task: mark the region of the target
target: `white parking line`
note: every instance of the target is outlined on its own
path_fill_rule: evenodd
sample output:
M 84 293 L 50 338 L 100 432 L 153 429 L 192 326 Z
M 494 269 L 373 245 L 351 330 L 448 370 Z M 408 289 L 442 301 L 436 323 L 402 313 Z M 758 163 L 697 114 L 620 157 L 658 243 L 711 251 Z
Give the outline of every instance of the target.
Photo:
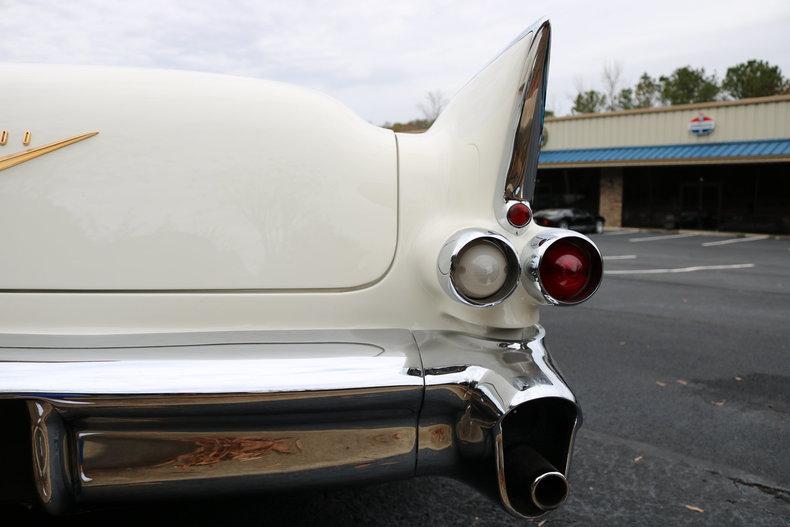
M 614 236 L 628 234 L 632 234 L 635 232 L 633 231 L 615 231 L 611 232 L 607 232 L 603 234 L 610 236 Z
M 640 242 L 660 240 L 673 239 L 692 237 L 697 236 L 697 234 L 672 234 L 674 235 L 651 236 L 648 237 L 634 238 L 629 239 L 630 242 Z
M 709 270 L 739 269 L 748 268 L 752 268 L 756 265 L 752 263 L 746 263 L 742 264 L 719 265 L 701 266 L 696 266 L 680 268 L 656 269 L 622 270 L 609 270 L 603 272 L 606 274 L 618 275 L 631 274 L 653 274 L 680 273 Z
M 611 256 L 603 256 L 603 260 L 624 260 L 635 259 L 638 257 L 635 255 L 613 255 Z
M 702 243 L 702 246 L 708 247 L 713 246 L 727 245 L 728 244 L 746 242 L 762 240 L 769 238 L 769 235 L 760 235 L 758 236 L 744 237 L 708 242 Z

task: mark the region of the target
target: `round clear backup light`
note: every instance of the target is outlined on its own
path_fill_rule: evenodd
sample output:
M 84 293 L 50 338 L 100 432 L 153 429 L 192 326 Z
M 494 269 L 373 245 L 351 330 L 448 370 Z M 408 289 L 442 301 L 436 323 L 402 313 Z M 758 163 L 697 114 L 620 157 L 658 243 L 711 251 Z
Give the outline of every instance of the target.
M 439 255 L 437 270 L 440 283 L 444 291 L 452 298 L 464 304 L 477 307 L 487 307 L 497 305 L 509 297 L 517 287 L 520 271 L 517 254 L 507 239 L 495 232 L 473 229 L 465 229 L 452 236 L 444 245 Z
M 590 298 L 599 287 L 603 273 L 603 262 L 599 251 L 593 242 L 583 235 L 570 231 L 555 229 L 548 229 L 532 239 L 525 250 L 523 258 L 524 275 L 522 283 L 527 292 L 540 303 L 556 305 L 576 305 Z

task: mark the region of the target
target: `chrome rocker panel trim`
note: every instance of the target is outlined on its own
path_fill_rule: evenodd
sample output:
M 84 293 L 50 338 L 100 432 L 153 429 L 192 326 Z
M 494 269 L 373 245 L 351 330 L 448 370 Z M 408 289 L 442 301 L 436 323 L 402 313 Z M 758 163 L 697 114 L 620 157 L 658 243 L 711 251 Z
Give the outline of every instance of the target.
M 544 511 L 520 503 L 505 476 L 509 444 L 535 434 L 532 419 L 558 414 L 557 437 L 527 439 L 566 476 L 574 434 L 581 420 L 575 400 L 543 346 L 544 329 L 535 325 L 508 341 L 449 332 L 389 330 L 206 333 L 153 335 L 70 336 L 7 335 L 0 337 L 0 397 L 26 400 L 31 418 L 34 474 L 40 499 L 51 512 L 63 512 L 81 504 L 137 498 L 207 495 L 379 481 L 440 473 L 463 480 L 499 501 L 512 515 L 534 518 Z

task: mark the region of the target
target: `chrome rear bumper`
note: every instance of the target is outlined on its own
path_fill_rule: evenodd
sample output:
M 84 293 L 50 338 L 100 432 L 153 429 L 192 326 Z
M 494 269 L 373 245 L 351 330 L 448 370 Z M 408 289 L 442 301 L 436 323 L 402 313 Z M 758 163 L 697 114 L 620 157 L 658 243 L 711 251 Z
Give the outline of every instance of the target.
M 455 333 L 399 330 L 272 332 L 91 336 L 60 336 L 4 335 L 0 341 L 0 397 L 26 400 L 31 418 L 34 472 L 40 499 L 50 511 L 59 513 L 79 504 L 133 498 L 229 493 L 381 481 L 425 474 L 444 474 L 463 479 L 498 500 L 512 514 L 533 517 L 542 513 L 517 481 L 519 472 L 508 469 L 514 447 L 526 445 L 563 474 L 567 474 L 574 433 L 580 421 L 575 399 L 550 360 L 542 343 L 543 329 L 536 325 L 514 340 L 492 340 Z

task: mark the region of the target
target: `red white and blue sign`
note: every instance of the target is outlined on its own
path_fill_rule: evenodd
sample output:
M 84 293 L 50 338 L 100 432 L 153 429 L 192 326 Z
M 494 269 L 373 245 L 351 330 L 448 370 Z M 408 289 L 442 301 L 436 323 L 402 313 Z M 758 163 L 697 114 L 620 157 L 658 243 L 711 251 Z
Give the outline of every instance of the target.
M 689 123 L 689 131 L 692 135 L 699 136 L 706 136 L 713 133 L 716 124 L 714 119 L 700 112 L 697 117 L 692 118 Z

